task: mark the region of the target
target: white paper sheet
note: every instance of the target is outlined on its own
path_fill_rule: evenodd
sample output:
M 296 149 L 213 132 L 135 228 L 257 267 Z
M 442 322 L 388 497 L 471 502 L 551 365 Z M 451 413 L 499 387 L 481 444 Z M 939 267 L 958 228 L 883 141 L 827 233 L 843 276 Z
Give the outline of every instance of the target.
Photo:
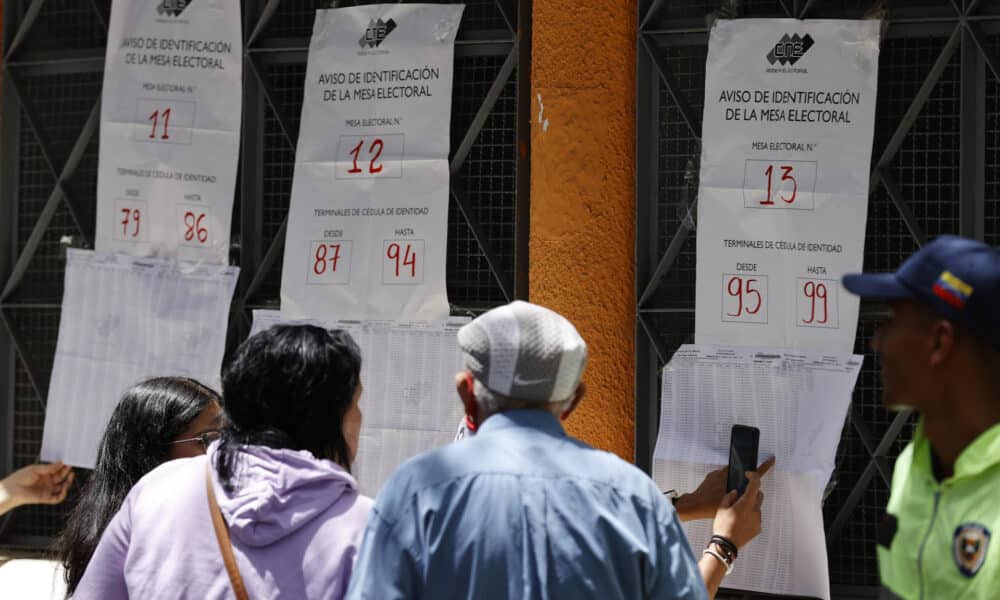
M 834 467 L 835 456 L 850 400 L 862 363 L 862 356 L 785 351 L 761 348 L 682 345 L 662 373 L 661 416 L 653 463 L 654 480 L 665 489 L 693 490 L 708 471 L 728 463 L 730 432 L 733 423 L 760 428 L 759 459 L 776 456 L 776 466 L 765 478 L 764 534 L 741 552 L 736 571 L 725 580 L 726 587 L 781 594 L 799 594 L 829 599 L 826 549 L 821 507 L 822 494 Z M 711 533 L 709 522 L 686 527 L 693 548 L 703 547 Z
M 774 469 L 762 481 L 762 490 L 765 498 L 762 513 L 762 534 L 741 549 L 732 573 L 724 578 L 723 587 L 765 593 L 786 594 L 829 599 L 830 595 L 825 538 L 820 494 L 816 491 L 813 476 Z M 711 470 L 717 469 L 719 465 L 669 461 L 655 459 L 653 465 L 653 479 L 664 489 L 693 490 Z M 712 520 L 698 520 L 682 524 L 690 542 L 696 553 L 705 547 L 712 534 Z
M 445 274 L 449 193 L 449 155 L 454 40 L 464 6 L 388 3 L 317 11 L 309 52 L 281 283 L 281 313 L 288 318 L 439 320 L 449 316 Z
M 703 136 L 697 215 L 696 343 L 703 344 L 734 344 L 786 347 L 837 353 L 853 353 L 859 303 L 856 297 L 841 291 L 841 275 L 862 270 L 877 81 L 880 20 L 840 20 L 742 19 L 717 21 L 711 30 L 706 70 Z
M 173 262 L 165 260 L 71 249 L 67 251 L 65 285 L 57 347 L 47 401 L 41 458 L 47 461 L 61 460 L 72 465 L 93 469 L 97 448 L 111 413 L 126 388 L 152 376 L 188 376 L 219 390 L 221 364 L 225 349 L 229 310 L 239 271 L 236 267 Z
M 465 368 L 455 333 L 470 319 L 453 316 L 446 323 L 327 321 L 283 319 L 277 311 L 254 310 L 251 335 L 280 323 L 311 323 L 326 327 L 346 329 L 361 348 L 363 393 L 360 403 L 363 417 L 359 449 L 352 471 L 363 493 L 374 496 L 388 477 L 403 462 L 418 453 L 452 442 L 456 425 L 465 413 L 454 387 L 454 375 Z
M 95 248 L 100 251 L 118 251 L 140 256 L 160 256 L 227 264 L 240 134 L 243 62 L 240 1 L 236 0 L 114 0 L 111 10 L 102 97 Z

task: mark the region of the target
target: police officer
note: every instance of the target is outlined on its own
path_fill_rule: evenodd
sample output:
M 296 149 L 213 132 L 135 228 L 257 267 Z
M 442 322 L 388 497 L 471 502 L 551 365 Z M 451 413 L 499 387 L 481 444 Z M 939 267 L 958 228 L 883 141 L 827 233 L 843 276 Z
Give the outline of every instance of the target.
M 871 341 L 873 350 L 879 354 L 885 405 L 894 410 L 912 408 L 920 414 L 914 437 L 896 461 L 886 519 L 880 530 L 877 551 L 884 598 L 929 599 L 944 598 L 983 599 L 1000 597 L 1000 549 L 992 538 L 1000 533 L 1000 252 L 979 242 L 952 236 L 941 236 L 915 253 L 894 273 L 845 275 L 842 283 L 852 294 L 888 300 L 890 316 Z

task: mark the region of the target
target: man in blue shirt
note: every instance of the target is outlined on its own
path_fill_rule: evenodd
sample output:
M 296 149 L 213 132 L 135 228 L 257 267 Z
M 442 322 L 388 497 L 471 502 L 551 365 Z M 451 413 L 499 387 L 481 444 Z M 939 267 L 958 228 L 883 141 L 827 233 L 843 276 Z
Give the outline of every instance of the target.
M 715 517 L 713 542 L 697 562 L 671 504 L 644 473 L 615 456 L 567 436 L 559 421 L 572 413 L 586 392 L 581 380 L 587 356 L 586 345 L 570 322 L 552 311 L 522 301 L 491 310 L 462 328 L 457 335 L 467 369 L 457 377 L 457 387 L 475 436 L 413 458 L 396 471 L 376 499 L 346 598 L 388 600 L 403 598 L 489 600 L 496 599 L 582 599 L 705 598 L 714 594 L 739 549 L 759 533 L 761 498 L 757 473 L 749 473 L 750 485 L 739 500 L 734 493 L 725 497 Z

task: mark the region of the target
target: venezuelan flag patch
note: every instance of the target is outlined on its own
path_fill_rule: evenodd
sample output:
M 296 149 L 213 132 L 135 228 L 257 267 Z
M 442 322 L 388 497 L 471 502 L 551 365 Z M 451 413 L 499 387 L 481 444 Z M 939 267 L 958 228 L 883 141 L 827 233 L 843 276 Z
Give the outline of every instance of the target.
M 958 309 L 964 309 L 966 302 L 973 292 L 973 288 L 969 285 L 948 271 L 943 271 L 932 288 L 933 293 L 950 305 Z

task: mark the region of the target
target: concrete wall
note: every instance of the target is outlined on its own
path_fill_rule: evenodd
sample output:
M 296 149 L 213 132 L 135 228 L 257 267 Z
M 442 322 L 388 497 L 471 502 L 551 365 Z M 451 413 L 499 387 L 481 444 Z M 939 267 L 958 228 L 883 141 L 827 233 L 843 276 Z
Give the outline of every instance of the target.
M 631 461 L 634 453 L 634 184 L 636 9 L 635 0 L 534 0 L 532 67 L 532 118 L 530 280 L 530 300 L 562 313 L 574 323 L 590 347 L 590 360 L 585 376 L 589 394 L 566 425 L 570 433 Z

